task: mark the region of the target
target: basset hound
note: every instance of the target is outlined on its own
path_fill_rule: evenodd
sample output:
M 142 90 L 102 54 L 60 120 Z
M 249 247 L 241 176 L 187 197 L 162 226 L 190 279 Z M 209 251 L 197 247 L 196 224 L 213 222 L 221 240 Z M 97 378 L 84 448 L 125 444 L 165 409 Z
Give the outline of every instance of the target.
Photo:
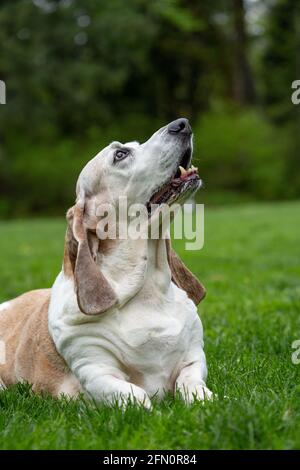
M 168 238 L 161 236 L 157 238 L 99 237 L 97 210 L 107 203 L 118 212 L 120 197 L 127 197 L 128 207 L 137 203 L 149 208 L 153 201 L 155 205 L 181 203 L 202 185 L 195 168 L 190 169 L 192 154 L 192 131 L 188 120 L 181 118 L 158 130 L 144 144 L 113 142 L 86 164 L 78 179 L 76 204 L 68 211 L 63 266 L 51 289 L 34 290 L 0 305 L 0 340 L 5 346 L 5 361 L 0 362 L 0 387 L 5 388 L 20 382 L 29 382 L 35 392 L 47 392 L 57 397 L 63 394 L 73 397 L 81 394 L 96 401 L 125 406 L 131 402 L 151 408 L 151 397 L 161 398 L 168 392 L 179 393 L 186 403 L 212 398 L 212 394 L 205 384 L 207 372 L 205 355 L 203 349 L 203 329 L 196 307 L 205 294 L 205 290 L 172 249 Z

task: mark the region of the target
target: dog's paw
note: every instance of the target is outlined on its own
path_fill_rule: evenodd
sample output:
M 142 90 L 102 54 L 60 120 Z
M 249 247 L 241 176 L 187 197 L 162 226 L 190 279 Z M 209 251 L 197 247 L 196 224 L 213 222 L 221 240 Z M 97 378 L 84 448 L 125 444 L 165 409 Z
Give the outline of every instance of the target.
M 138 406 L 143 407 L 149 410 L 153 409 L 152 408 L 152 404 L 151 401 L 147 395 L 147 394 L 142 395 L 144 396 L 138 397 L 134 396 L 133 399 L 133 403 Z
M 142 407 L 146 409 L 151 410 L 152 408 L 152 404 L 149 397 L 148 397 L 147 393 L 137 387 L 133 388 L 130 393 L 126 394 L 120 394 L 117 398 L 117 402 L 120 407 L 124 410 L 125 410 L 130 406 L 135 406 Z
M 204 385 L 198 385 L 191 387 L 192 388 L 186 387 L 183 392 L 182 390 L 181 393 L 182 397 L 186 404 L 193 404 L 193 403 L 198 401 L 203 402 L 207 400 L 211 401 L 215 398 L 214 397 L 213 393 Z
M 205 386 L 200 386 L 202 385 L 198 386 L 195 393 L 194 394 L 194 400 L 201 401 L 209 400 L 213 400 L 214 396 L 212 392 Z

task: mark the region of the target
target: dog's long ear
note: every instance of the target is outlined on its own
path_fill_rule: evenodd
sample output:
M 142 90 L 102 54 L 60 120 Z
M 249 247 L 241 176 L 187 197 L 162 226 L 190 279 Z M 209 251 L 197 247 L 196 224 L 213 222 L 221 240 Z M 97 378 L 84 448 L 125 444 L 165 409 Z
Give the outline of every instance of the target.
M 172 280 L 178 287 L 186 291 L 189 298 L 197 305 L 199 304 L 201 300 L 205 297 L 206 291 L 204 287 L 184 264 L 174 250 L 172 249 L 170 240 L 166 238 L 166 243 L 167 253 L 169 265 L 171 270 Z
M 96 265 L 91 254 L 88 238 L 87 230 L 84 224 L 83 218 L 84 214 L 84 203 L 81 199 L 68 213 L 67 217 L 69 222 L 66 238 L 66 244 L 64 260 L 64 271 L 70 273 L 71 269 L 74 277 L 77 299 L 80 310 L 87 315 L 95 315 L 103 313 L 112 307 L 117 304 L 117 296 L 104 276 Z

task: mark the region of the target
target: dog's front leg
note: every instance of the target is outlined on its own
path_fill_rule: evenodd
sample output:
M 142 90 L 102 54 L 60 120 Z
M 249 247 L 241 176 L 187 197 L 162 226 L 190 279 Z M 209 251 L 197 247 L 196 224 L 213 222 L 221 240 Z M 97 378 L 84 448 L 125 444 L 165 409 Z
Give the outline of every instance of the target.
M 141 388 L 123 379 L 118 372 L 109 371 L 105 371 L 100 367 L 93 365 L 87 365 L 80 367 L 76 374 L 89 397 L 98 402 L 103 402 L 112 405 L 116 403 L 124 409 L 129 403 L 136 404 L 139 406 L 143 406 L 148 409 L 152 407 L 151 402 L 146 392 Z
M 179 392 L 182 397 L 187 404 L 191 404 L 196 400 L 202 401 L 212 399 L 212 393 L 206 386 L 205 381 L 202 376 L 201 371 L 203 369 L 203 365 L 202 361 L 197 361 L 187 366 L 182 368 L 177 378 L 176 383 L 175 390 Z
M 207 375 L 206 358 L 203 349 L 203 331 L 201 322 L 198 317 L 191 328 L 191 334 L 189 340 L 189 348 L 185 355 L 184 360 L 177 376 L 175 384 L 175 391 L 179 392 L 182 397 L 187 404 L 193 403 L 196 399 L 201 401 L 212 399 L 213 395 L 211 391 L 207 388 L 205 383 Z

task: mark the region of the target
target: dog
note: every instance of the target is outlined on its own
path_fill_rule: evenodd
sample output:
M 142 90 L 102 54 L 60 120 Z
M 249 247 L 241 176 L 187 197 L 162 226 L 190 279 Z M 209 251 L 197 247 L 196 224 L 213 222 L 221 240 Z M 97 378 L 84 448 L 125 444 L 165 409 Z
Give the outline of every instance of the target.
M 63 266 L 51 289 L 34 290 L 0 305 L 0 339 L 5 346 L 6 359 L 0 367 L 0 384 L 2 388 L 24 381 L 31 384 L 33 391 L 75 397 L 81 394 L 95 401 L 124 406 L 132 402 L 151 409 L 151 397 L 163 398 L 167 392 L 179 393 L 186 403 L 212 398 L 212 393 L 206 386 L 207 367 L 203 346 L 203 330 L 196 306 L 205 296 L 205 289 L 171 248 L 170 240 L 162 236 L 157 239 L 99 238 L 97 231 L 97 208 L 109 203 L 118 212 L 120 196 L 126 197 L 129 205 L 138 203 L 150 209 L 149 221 L 153 215 L 151 205 L 181 203 L 202 185 L 196 168 L 190 168 L 193 147 L 191 127 L 187 119 L 180 118 L 158 130 L 144 144 L 113 142 L 87 163 L 79 176 L 77 184 L 75 205 L 68 211 Z

